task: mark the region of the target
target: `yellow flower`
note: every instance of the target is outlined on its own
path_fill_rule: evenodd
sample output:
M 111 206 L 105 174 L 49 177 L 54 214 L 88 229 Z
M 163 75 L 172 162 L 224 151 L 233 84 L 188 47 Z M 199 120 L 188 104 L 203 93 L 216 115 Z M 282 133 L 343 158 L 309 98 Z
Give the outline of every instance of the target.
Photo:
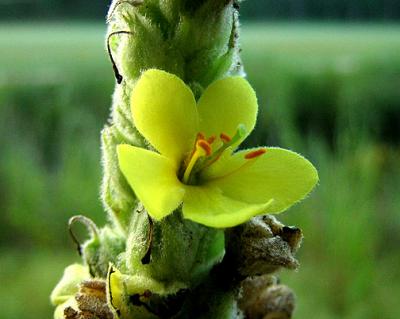
M 212 83 L 205 91 L 197 103 L 190 88 L 180 79 L 174 75 L 160 70 L 153 69 L 144 72 L 136 84 L 132 94 L 131 107 L 134 123 L 139 131 L 156 151 L 148 150 L 128 145 L 119 145 L 117 149 L 120 168 L 132 188 L 150 215 L 159 220 L 171 213 L 183 203 L 182 211 L 185 218 L 211 227 L 222 228 L 238 225 L 259 214 L 282 212 L 307 195 L 318 181 L 318 173 L 311 163 L 298 154 L 283 149 L 263 147 L 235 152 L 236 147 L 248 136 L 255 126 L 258 108 L 255 92 L 247 81 L 240 77 L 229 77 Z

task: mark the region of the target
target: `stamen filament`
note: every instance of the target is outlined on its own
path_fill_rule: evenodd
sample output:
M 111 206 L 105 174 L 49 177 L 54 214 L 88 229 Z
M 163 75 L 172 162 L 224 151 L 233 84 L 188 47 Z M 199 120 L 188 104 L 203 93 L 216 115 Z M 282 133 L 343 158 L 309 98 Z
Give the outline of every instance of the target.
M 225 137 L 227 141 L 206 160 L 201 168 L 202 169 L 207 167 L 211 165 L 218 160 L 226 149 L 240 141 L 242 138 L 246 133 L 246 131 L 245 126 L 241 124 L 238 127 L 236 134 L 231 138 L 227 135 L 223 133 L 219 136 L 223 141 Z
M 196 143 L 194 152 L 192 154 L 189 162 L 184 173 L 183 179 L 183 183 L 188 184 L 192 171 L 195 165 L 199 158 L 210 155 L 212 149 L 210 144 L 205 140 L 200 138 Z

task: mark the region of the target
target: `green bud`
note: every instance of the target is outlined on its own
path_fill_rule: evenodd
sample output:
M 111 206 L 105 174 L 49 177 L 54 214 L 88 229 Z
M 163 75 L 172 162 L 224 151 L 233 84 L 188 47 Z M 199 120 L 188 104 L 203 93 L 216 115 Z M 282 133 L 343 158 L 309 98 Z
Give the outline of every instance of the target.
M 96 277 L 105 278 L 107 275 L 109 263 L 117 263 L 122 253 L 124 252 L 125 248 L 126 239 L 123 234 L 107 226 L 106 226 L 99 231 L 98 236 L 93 237 L 82 246 L 82 257 L 89 267 L 91 274 Z
M 118 164 L 117 156 L 115 151 L 116 145 L 125 141 L 129 141 L 134 140 L 135 133 L 132 134 L 133 127 L 127 117 L 119 113 L 127 107 L 120 107 L 120 104 L 116 104 L 117 106 L 115 111 L 118 125 L 107 127 L 102 131 L 102 143 L 103 165 L 104 174 L 101 192 L 101 198 L 113 224 L 123 232 L 125 232 L 130 222 L 132 212 L 137 204 L 137 201 L 133 192 L 120 171 Z M 142 143 L 139 139 L 134 141 L 138 144 Z
M 221 261 L 225 251 L 224 234 L 223 230 L 209 228 L 182 218 L 181 214 L 177 212 L 167 217 L 160 222 L 151 222 L 146 212 L 140 210 L 135 213 L 134 220 L 129 231 L 125 260 L 126 260 L 126 274 L 137 275 L 153 279 L 164 283 L 171 288 L 170 293 L 176 293 L 179 289 L 186 288 L 196 285 L 206 277 L 213 266 Z M 153 291 L 158 294 L 163 292 Z

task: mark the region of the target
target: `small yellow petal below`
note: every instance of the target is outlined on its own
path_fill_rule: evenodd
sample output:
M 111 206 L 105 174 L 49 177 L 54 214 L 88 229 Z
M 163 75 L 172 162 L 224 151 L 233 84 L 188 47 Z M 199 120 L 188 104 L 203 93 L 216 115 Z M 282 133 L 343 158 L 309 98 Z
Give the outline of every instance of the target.
M 65 319 L 65 317 L 64 313 L 65 309 L 70 307 L 76 310 L 78 309 L 78 305 L 74 295 L 72 295 L 68 300 L 63 303 L 58 305 L 55 310 L 53 318 L 56 319 Z
M 110 307 L 114 314 L 119 319 L 118 313 L 122 313 L 121 308 L 124 308 L 125 291 L 122 278 L 122 274 L 114 266 L 110 264 L 107 276 L 107 291 L 108 295 L 107 299 Z
M 130 297 L 134 295 L 138 295 L 145 299 L 150 298 L 145 296 L 147 291 L 153 294 L 166 295 L 174 294 L 183 289 L 187 288 L 186 284 L 172 280 L 171 283 L 163 282 L 159 282 L 150 277 L 148 277 L 144 274 L 136 275 L 129 275 L 121 273 L 114 265 L 110 264 L 107 276 L 107 298 L 108 304 L 114 315 L 114 319 L 137 318 L 155 318 L 152 316 L 146 316 L 144 317 L 139 314 L 143 313 L 137 308 L 138 306 L 129 302 Z M 149 314 L 145 310 L 144 313 Z
M 314 187 L 318 181 L 318 173 L 312 164 L 299 154 L 284 149 L 276 148 L 266 148 L 265 154 L 252 159 L 245 159 L 246 154 L 250 153 L 255 150 L 245 150 L 236 153 L 224 163 L 224 167 L 220 166 L 213 171 L 209 170 L 207 184 L 211 186 L 218 187 L 222 190 L 223 194 L 237 200 L 255 204 L 264 203 L 274 198 L 274 202 L 267 208 L 266 213 L 278 213 L 283 211 L 304 198 Z
M 250 84 L 243 77 L 228 77 L 214 82 L 205 90 L 198 103 L 198 109 L 200 120 L 200 131 L 207 136 L 219 136 L 223 133 L 231 137 L 236 134 L 239 124 L 243 124 L 246 129 L 246 133 L 242 138 L 242 140 L 248 136 L 255 126 L 258 109 L 256 94 Z
M 172 160 L 154 152 L 140 148 L 127 145 L 118 145 L 117 149 L 119 165 L 122 172 L 133 190 L 148 212 L 154 219 L 159 220 L 171 213 L 181 204 L 185 191 L 184 187 L 178 179 L 176 174 L 177 168 Z
M 51 294 L 50 298 L 53 305 L 58 305 L 62 304 L 66 302 L 78 292 L 78 286 L 82 281 L 90 278 L 89 270 L 87 266 L 84 266 L 80 264 L 74 264 L 67 267 L 64 271 L 63 277 L 54 289 Z
M 187 186 L 183 208 L 183 214 L 185 218 L 192 220 L 196 222 L 210 227 L 221 228 L 233 227 L 247 221 L 256 215 L 263 214 L 268 207 L 273 203 L 273 200 L 262 204 L 251 204 L 243 202 L 224 196 L 218 188 L 201 186 Z
M 198 117 L 196 103 L 195 99 L 191 90 L 181 79 L 174 75 L 160 70 L 152 69 L 144 72 L 136 84 L 133 90 L 131 100 L 131 109 L 134 123 L 141 134 L 147 139 L 149 143 L 163 155 L 172 159 L 177 163 L 182 161 L 184 156 L 192 149 L 198 130 Z

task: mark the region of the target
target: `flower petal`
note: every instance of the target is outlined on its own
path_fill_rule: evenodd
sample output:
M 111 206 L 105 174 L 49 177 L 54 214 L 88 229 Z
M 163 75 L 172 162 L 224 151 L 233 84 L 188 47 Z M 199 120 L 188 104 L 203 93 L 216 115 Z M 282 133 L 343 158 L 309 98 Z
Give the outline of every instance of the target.
M 221 228 L 232 227 L 245 222 L 255 216 L 264 213 L 267 208 L 273 203 L 273 200 L 262 204 L 252 204 L 246 203 L 232 199 L 221 194 L 221 190 L 215 187 L 195 186 L 189 186 L 186 190 L 183 207 L 183 214 L 185 218 L 192 220 L 196 222 L 210 227 Z
M 246 134 L 242 140 L 248 136 L 255 126 L 258 109 L 256 94 L 248 82 L 243 77 L 229 77 L 224 79 L 218 80 L 213 83 L 205 90 L 198 103 L 198 110 L 200 118 L 200 131 L 207 136 L 218 136 L 222 133 L 226 134 L 232 137 L 237 131 L 239 124 L 244 124 L 246 130 Z
M 266 148 L 266 153 L 258 157 L 251 159 L 245 159 L 246 154 L 253 152 L 254 150 L 246 150 L 238 152 L 231 157 L 229 161 L 225 161 L 224 168 L 221 167 L 213 172 L 213 178 L 207 182 L 207 184 L 221 188 L 223 194 L 237 200 L 255 204 L 264 203 L 272 199 L 274 200 L 273 204 L 269 206 L 266 212 L 271 213 L 277 213 L 285 210 L 302 199 L 311 191 L 318 181 L 318 173 L 312 164 L 299 154 L 286 150 L 278 148 Z M 212 177 L 209 173 L 208 178 Z M 220 174 L 218 178 L 216 174 Z
M 182 201 L 185 191 L 183 186 L 178 179 L 176 175 L 177 168 L 171 160 L 154 152 L 140 148 L 127 145 L 118 145 L 117 149 L 119 165 L 121 170 L 132 188 L 150 215 L 155 219 L 159 220 L 169 214 L 179 206 Z
M 55 310 L 53 318 L 56 319 L 65 319 L 65 314 L 64 316 L 65 310 L 66 308 L 70 308 L 75 309 L 73 310 L 79 309 L 77 302 L 75 298 L 75 294 L 69 297 L 68 300 L 61 304 L 57 305 L 56 309 Z M 78 290 L 78 286 L 77 284 L 77 288 Z
M 75 296 L 78 291 L 78 287 L 81 282 L 90 278 L 89 268 L 80 264 L 73 264 L 65 268 L 64 273 L 62 278 L 52 292 L 50 298 L 53 305 L 59 305 L 67 301 L 71 297 Z
M 243 155 L 238 157 L 232 156 L 234 150 L 230 147 L 224 151 L 221 155 L 218 160 L 211 165 L 203 169 L 200 174 L 201 181 L 206 182 L 209 180 L 217 179 L 223 176 L 227 175 L 241 167 L 245 163 Z
M 133 89 L 131 103 L 131 109 L 134 123 L 140 132 L 150 143 L 155 148 L 163 155 L 180 163 L 184 155 L 192 149 L 198 130 L 198 117 L 195 99 L 191 90 L 184 82 L 175 75 L 160 70 L 152 69 L 143 73 Z

